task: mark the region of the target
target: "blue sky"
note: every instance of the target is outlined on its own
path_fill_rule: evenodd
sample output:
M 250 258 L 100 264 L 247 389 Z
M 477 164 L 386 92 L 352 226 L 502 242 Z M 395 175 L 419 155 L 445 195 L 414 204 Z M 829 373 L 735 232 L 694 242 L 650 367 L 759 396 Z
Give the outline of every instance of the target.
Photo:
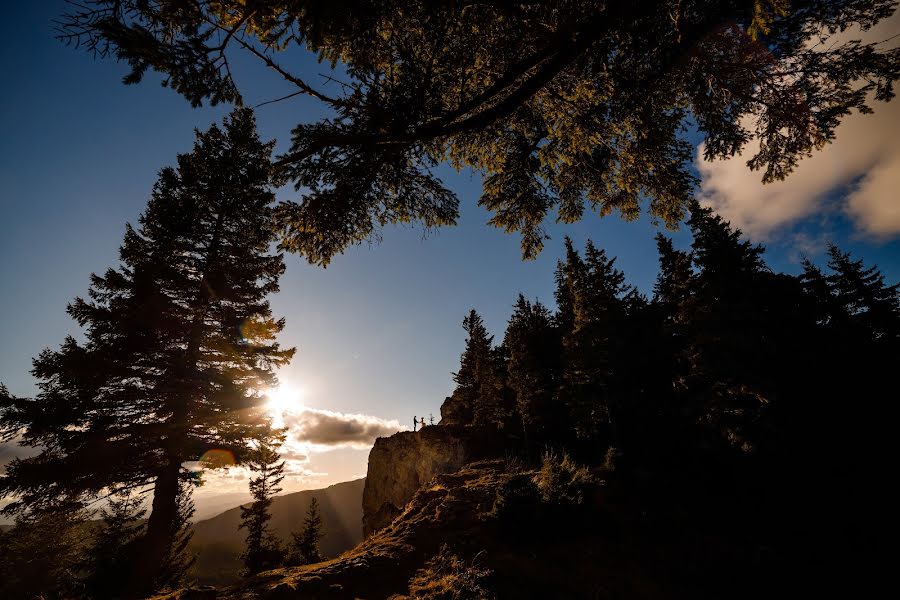
M 86 293 L 90 273 L 114 265 L 126 221 L 134 222 L 144 206 L 158 170 L 192 147 L 193 127 L 204 128 L 227 113 L 228 107 L 192 109 L 183 98 L 159 85 L 154 75 L 137 87 L 120 84 L 127 68 L 110 60 L 100 61 L 54 40 L 50 19 L 62 11 L 62 2 L 8 3 L 0 6 L 0 67 L 4 80 L 0 106 L 0 306 L 4 344 L 0 348 L 0 379 L 17 395 L 32 395 L 37 388 L 29 373 L 31 357 L 77 330 L 64 311 L 70 299 Z M 309 266 L 298 256 L 289 255 L 281 293 L 272 299 L 275 313 L 288 319 L 282 342 L 299 347 L 293 364 L 282 371 L 281 378 L 304 390 L 305 404 L 334 413 L 357 413 L 407 425 L 414 414 L 439 414 L 440 402 L 452 390 L 450 374 L 456 367 L 465 337 L 459 324 L 469 308 L 476 307 L 499 338 L 518 292 L 552 303 L 552 272 L 566 233 L 580 242 L 589 237 L 617 258 L 630 281 L 648 292 L 656 272 L 655 227 L 645 219 L 632 223 L 590 215 L 578 225 L 547 227 L 553 237 L 538 260 L 521 262 L 518 238 L 484 225 L 488 215 L 476 205 L 481 183 L 476 175 L 441 169 L 446 181 L 462 200 L 460 225 L 424 236 L 418 228 L 390 228 L 379 245 L 355 247 L 335 259 L 327 269 Z M 900 280 L 900 244 L 894 231 L 864 232 L 851 214 L 840 209 L 843 198 L 868 176 L 865 168 L 828 187 L 812 204 L 779 224 L 755 227 L 755 239 L 768 240 L 766 257 L 773 269 L 796 272 L 801 251 L 820 259 L 825 240 L 831 240 L 881 266 L 890 281 Z M 298 487 L 315 487 L 365 473 L 366 450 L 344 448 L 310 455 L 308 471 L 327 474 L 298 479 Z M 292 125 L 317 118 L 319 107 L 302 97 L 259 109 L 260 133 L 284 150 Z M 237 60 L 236 78 L 251 105 L 292 91 L 260 69 Z M 327 68 L 308 57 L 295 55 L 299 70 L 312 79 Z M 703 192 L 739 218 L 743 213 L 721 203 L 723 186 L 711 182 Z

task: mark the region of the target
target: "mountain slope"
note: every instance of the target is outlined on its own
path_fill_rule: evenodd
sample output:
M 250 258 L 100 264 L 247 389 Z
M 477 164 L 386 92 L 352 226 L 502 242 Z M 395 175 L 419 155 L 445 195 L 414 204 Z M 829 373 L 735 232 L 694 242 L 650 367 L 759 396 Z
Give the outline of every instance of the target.
M 275 497 L 272 506 L 271 530 L 282 540 L 289 540 L 291 531 L 300 531 L 307 510 L 313 497 L 318 500 L 325 531 L 320 548 L 326 557 L 336 556 L 358 544 L 362 539 L 362 497 L 365 478 L 333 485 L 327 488 L 316 490 L 307 490 Z M 194 535 L 190 545 L 190 551 L 198 556 L 190 576 L 198 585 L 217 585 L 235 582 L 242 566 L 239 558 L 243 548 L 245 532 L 238 529 L 240 521 L 240 508 L 235 507 L 209 519 L 197 522 L 194 526 Z
M 271 570 L 227 588 L 188 588 L 159 598 L 169 600 L 223 599 L 232 600 L 377 600 L 473 598 L 556 598 L 673 600 L 679 598 L 757 598 L 770 595 L 781 573 L 773 565 L 774 556 L 748 537 L 722 525 L 717 518 L 696 520 L 696 514 L 716 515 L 724 498 L 689 494 L 685 488 L 636 490 L 634 483 L 598 468 L 575 505 L 567 494 L 543 498 L 536 485 L 538 479 L 546 483 L 555 480 L 538 469 L 495 460 L 471 463 L 452 474 L 439 474 L 413 496 L 395 520 L 340 556 L 315 565 Z M 688 513 L 686 505 L 698 506 L 699 512 Z

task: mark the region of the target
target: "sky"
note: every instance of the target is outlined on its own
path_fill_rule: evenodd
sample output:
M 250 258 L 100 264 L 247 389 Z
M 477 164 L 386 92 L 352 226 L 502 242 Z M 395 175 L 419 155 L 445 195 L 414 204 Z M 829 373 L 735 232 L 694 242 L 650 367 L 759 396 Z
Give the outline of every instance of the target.
M 411 427 L 413 415 L 438 416 L 441 402 L 452 390 L 452 379 L 465 341 L 460 321 L 470 308 L 476 308 L 499 340 L 518 292 L 552 305 L 553 271 L 566 234 L 580 244 L 589 238 L 615 256 L 630 282 L 649 294 L 657 269 L 654 224 L 644 218 L 632 223 L 589 215 L 577 225 L 547 224 L 551 238 L 538 260 L 522 262 L 518 237 L 485 225 L 489 215 L 476 205 L 481 183 L 476 173 L 438 170 L 462 203 L 459 225 L 425 235 L 416 227 L 389 227 L 381 243 L 351 248 L 324 270 L 289 254 L 280 292 L 271 299 L 274 313 L 288 320 L 280 342 L 299 348 L 292 364 L 278 373 L 286 388 L 278 399 L 290 430 L 288 491 L 320 487 L 363 476 L 373 438 Z M 64 312 L 68 301 L 86 294 L 90 274 L 115 265 L 126 222 L 136 222 L 159 170 L 192 148 L 193 128 L 204 129 L 227 114 L 229 106 L 193 108 L 152 74 L 139 86 L 121 85 L 128 68 L 111 60 L 99 60 L 55 40 L 51 20 L 65 9 L 62 1 L 0 3 L 0 68 L 4 84 L 0 104 L 0 378 L 14 395 L 31 396 L 38 390 L 30 372 L 32 357 L 79 330 Z M 697 195 L 767 248 L 766 258 L 772 269 L 796 273 L 803 255 L 821 263 L 826 243 L 831 241 L 881 267 L 890 283 L 900 279 L 900 102 L 876 106 L 874 115 L 849 117 L 827 149 L 804 162 L 786 182 L 765 186 L 744 165 L 745 157 L 708 164 L 699 157 L 694 164 L 703 178 Z M 321 116 L 320 108 L 304 96 L 259 108 L 257 118 L 263 139 L 278 139 L 277 150 L 286 150 L 290 128 Z M 232 70 L 249 106 L 294 91 L 247 59 L 234 57 Z M 210 475 L 198 498 L 245 491 L 247 473 Z M 331 90 L 318 75 L 329 69 L 298 52 L 285 58 L 303 75 Z M 0 446 L 0 467 L 24 449 Z M 877 34 L 900 32 L 896 14 Z M 297 191 L 280 190 L 280 198 L 297 198 Z M 679 245 L 689 243 L 684 231 L 674 234 Z

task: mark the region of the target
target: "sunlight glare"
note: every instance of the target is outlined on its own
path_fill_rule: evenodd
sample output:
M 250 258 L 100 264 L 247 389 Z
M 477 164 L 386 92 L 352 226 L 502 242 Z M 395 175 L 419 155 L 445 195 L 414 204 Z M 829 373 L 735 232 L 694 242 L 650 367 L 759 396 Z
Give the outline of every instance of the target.
M 298 413 L 303 411 L 304 407 L 302 400 L 303 396 L 303 389 L 297 386 L 282 382 L 278 387 L 270 389 L 266 393 L 268 400 L 266 405 L 270 414 L 275 420 L 280 421 L 285 413 Z

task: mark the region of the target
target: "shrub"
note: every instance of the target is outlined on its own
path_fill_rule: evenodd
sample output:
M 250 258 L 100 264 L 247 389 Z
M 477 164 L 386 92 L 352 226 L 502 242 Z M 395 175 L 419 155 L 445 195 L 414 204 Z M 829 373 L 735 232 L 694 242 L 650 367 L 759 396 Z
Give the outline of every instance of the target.
M 567 453 L 560 455 L 553 451 L 547 451 L 544 455 L 541 469 L 533 478 L 533 482 L 537 488 L 543 501 L 548 504 L 565 505 L 578 505 L 583 502 L 585 489 L 594 481 L 587 468 L 579 465 L 573 461 Z
M 490 600 L 494 597 L 485 586 L 493 572 L 479 564 L 482 552 L 468 562 L 451 552 L 446 543 L 435 556 L 426 564 L 425 568 L 419 570 L 409 582 L 410 595 L 414 598 L 424 600 Z
M 618 448 L 610 446 L 606 451 L 602 465 L 602 470 L 611 472 L 616 470 L 616 462 L 618 455 Z

